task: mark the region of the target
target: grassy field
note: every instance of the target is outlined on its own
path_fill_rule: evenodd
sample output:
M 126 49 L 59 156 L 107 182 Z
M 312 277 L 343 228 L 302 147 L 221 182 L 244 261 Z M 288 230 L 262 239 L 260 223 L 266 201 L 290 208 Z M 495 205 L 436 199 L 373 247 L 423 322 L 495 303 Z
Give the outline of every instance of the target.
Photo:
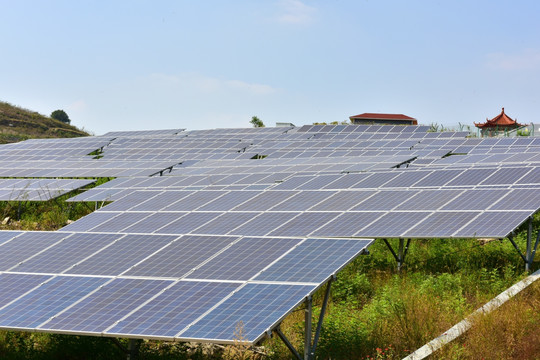
M 6 102 L 0 101 L 0 144 L 15 142 L 25 140 L 31 138 L 50 138 L 71 137 L 88 136 L 89 134 L 85 131 L 81 130 L 76 127 L 23 108 L 15 106 Z
M 357 259 L 343 270 L 334 284 L 317 351 L 318 359 L 400 359 L 451 327 L 476 309 L 525 276 L 522 260 L 508 241 L 492 241 L 431 239 L 427 240 L 413 240 L 402 272 L 397 274 L 395 260 L 382 241 L 376 241 L 370 250 L 371 254 Z M 469 332 L 434 355 L 435 359 L 540 359 L 540 295 L 540 284 L 535 284 L 490 315 L 478 318 Z M 120 359 L 126 357 L 110 339 L 20 332 L 0 332 L 0 359 Z M 223 346 L 145 341 L 141 343 L 140 359 L 290 359 L 290 353 L 278 337 L 265 341 L 254 350 L 244 346 Z M 34 230 L 54 230 L 92 211 L 92 206 L 65 203 L 62 199 L 43 203 L 27 203 L 18 220 L 9 222 L 4 228 Z M 303 339 L 303 311 L 299 308 L 286 318 L 281 328 L 291 341 L 301 350 Z M 0 214 L 15 216 L 16 208 L 13 203 L 0 203 Z M 315 308 L 313 322 L 317 320 L 324 289 L 314 296 Z M 519 245 L 524 247 L 526 232 L 520 231 L 516 238 Z M 535 219 L 535 229 L 540 222 Z

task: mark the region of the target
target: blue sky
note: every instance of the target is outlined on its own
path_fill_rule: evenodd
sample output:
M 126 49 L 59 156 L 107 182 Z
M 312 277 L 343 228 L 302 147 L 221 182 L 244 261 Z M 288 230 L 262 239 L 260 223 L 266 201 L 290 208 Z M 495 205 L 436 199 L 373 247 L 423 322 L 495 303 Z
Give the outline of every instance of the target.
M 45 114 L 63 108 L 75 124 L 99 135 L 108 131 L 175 128 L 199 129 L 221 127 L 248 127 L 251 116 L 256 115 L 269 127 L 280 121 L 298 124 L 347 120 L 348 116 L 365 112 L 402 113 L 417 118 L 420 123 L 454 125 L 459 122 L 470 125 L 496 115 L 504 105 L 508 115 L 523 123 L 540 122 L 540 1 L 359 1 L 300 1 L 296 0 L 258 1 L 51 1 L 0 0 L 0 31 L 2 38 L 0 49 L 0 99 Z

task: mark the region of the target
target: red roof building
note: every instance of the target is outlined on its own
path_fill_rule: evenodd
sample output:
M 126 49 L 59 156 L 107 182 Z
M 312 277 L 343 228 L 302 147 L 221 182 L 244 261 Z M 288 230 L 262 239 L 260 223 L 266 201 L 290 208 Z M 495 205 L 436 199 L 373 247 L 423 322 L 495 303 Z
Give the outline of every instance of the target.
M 357 115 L 351 116 L 349 118 L 353 124 L 367 124 L 374 125 L 372 124 L 383 125 L 417 125 L 417 120 L 411 117 L 401 114 L 394 114 L 372 113 L 365 113 Z
M 490 120 L 486 118 L 486 122 L 482 123 L 474 123 L 475 126 L 481 130 L 482 136 L 493 136 L 497 135 L 501 131 L 506 131 L 521 127 L 526 125 L 520 124 L 515 120 L 506 115 L 503 106 L 501 113 L 492 119 Z

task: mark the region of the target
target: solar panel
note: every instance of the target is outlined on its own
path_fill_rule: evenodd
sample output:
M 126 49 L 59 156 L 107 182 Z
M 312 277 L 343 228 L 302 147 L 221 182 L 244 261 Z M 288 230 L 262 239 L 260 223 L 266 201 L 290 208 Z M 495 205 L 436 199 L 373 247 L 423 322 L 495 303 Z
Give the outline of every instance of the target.
M 73 306 L 67 309 L 63 312 L 40 325 L 39 329 L 51 329 L 69 331 L 78 331 L 90 333 L 100 333 L 108 327 L 112 325 L 157 293 L 173 283 L 172 281 L 160 280 L 150 280 L 117 278 L 108 283 L 78 302 Z
M 476 238 L 480 237 L 487 238 L 503 238 L 507 236 L 515 229 L 528 219 L 528 217 L 532 215 L 532 211 L 514 211 L 510 212 L 506 211 L 489 211 L 481 214 L 476 218 L 474 222 L 470 223 L 459 230 L 453 235 L 454 237 L 471 238 Z M 504 218 L 504 222 L 500 220 Z
M 387 213 L 376 220 L 367 226 L 358 231 L 354 236 L 361 237 L 375 237 L 379 238 L 396 237 L 400 237 L 403 233 L 417 224 L 432 213 L 428 212 L 399 212 L 395 211 L 393 212 Z
M 80 262 L 76 264 L 64 273 L 69 274 L 115 276 L 121 274 L 130 269 L 136 264 L 174 241 L 178 237 L 172 236 L 138 235 L 128 234 L 107 247 Z
M 0 308 L 1 308 L 47 280 L 52 276 L 42 275 L 20 274 L 0 273 Z
M 190 271 L 210 258 L 214 256 L 238 239 L 237 237 L 217 236 L 184 236 L 177 240 L 161 251 L 155 253 L 141 262 L 132 267 L 125 275 L 130 276 L 144 276 L 165 277 L 178 278 L 184 276 Z
M 327 277 L 343 267 L 355 257 L 364 251 L 373 241 L 372 239 L 322 239 L 308 238 L 290 252 L 266 269 L 253 280 L 258 281 L 297 282 L 314 282 L 319 283 L 324 281 Z
M 222 300 L 240 285 L 236 283 L 202 282 L 195 281 L 179 281 L 143 306 L 121 320 L 106 331 L 110 334 L 134 334 L 142 336 L 164 336 L 173 337 L 182 330 Z
M 12 271 L 33 273 L 31 272 L 42 273 L 61 273 L 85 258 L 92 255 L 121 237 L 123 235 L 115 234 L 87 234 L 75 233 L 58 244 L 47 249 L 28 260 L 20 263 Z
M 237 280 L 242 280 L 247 281 L 271 263 L 290 250 L 301 240 L 297 239 L 277 238 L 259 238 L 245 237 L 240 240 L 200 267 L 194 270 L 187 278 L 198 279 Z
M 70 234 L 63 233 L 47 232 L 26 232 L 13 239 L 0 245 L 0 271 L 5 271 L 33 256 L 60 241 Z
M 58 276 L 43 284 L 39 288 L 24 296 L 16 302 L 0 310 L 0 326 L 11 328 L 35 328 L 62 310 L 79 300 L 105 283 L 108 279 L 103 278 L 85 277 L 74 277 Z
M 341 213 L 327 212 L 305 212 L 292 219 L 268 234 L 270 236 L 306 236 L 311 233 L 315 229 L 323 225 L 337 217 Z
M 188 328 L 177 335 L 180 339 L 200 339 L 211 340 L 215 342 L 224 341 L 233 341 L 239 323 L 242 327 L 245 340 L 254 341 L 261 337 L 265 331 L 280 320 L 284 314 L 294 309 L 316 286 L 308 285 L 292 285 L 258 284 L 251 283 L 243 287 L 201 319 L 191 324 Z
M 475 219 L 481 213 L 477 212 L 437 212 L 432 214 L 420 223 L 404 233 L 402 237 L 419 238 L 444 238 L 451 237 L 459 229 Z
M 410 198 L 417 194 L 417 191 L 414 191 L 381 191 L 376 193 L 372 196 L 363 201 L 356 206 L 351 209 L 353 211 L 378 211 L 391 210 Z
M 236 228 L 229 232 L 228 234 L 252 236 L 263 236 L 291 220 L 299 214 L 298 212 L 266 212 L 268 213 L 263 213 L 254 218 L 243 225 Z

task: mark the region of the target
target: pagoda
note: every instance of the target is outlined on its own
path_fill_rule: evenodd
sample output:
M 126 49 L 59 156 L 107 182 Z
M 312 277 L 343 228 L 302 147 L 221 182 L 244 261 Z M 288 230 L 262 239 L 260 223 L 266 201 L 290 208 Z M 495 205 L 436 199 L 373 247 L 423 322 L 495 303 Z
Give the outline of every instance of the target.
M 482 136 L 496 136 L 501 132 L 505 133 L 511 130 L 521 127 L 526 126 L 521 124 L 517 123 L 517 120 L 514 120 L 505 114 L 503 106 L 501 113 L 492 119 L 490 120 L 486 118 L 486 122 L 482 123 L 474 123 L 475 126 L 480 129 Z

